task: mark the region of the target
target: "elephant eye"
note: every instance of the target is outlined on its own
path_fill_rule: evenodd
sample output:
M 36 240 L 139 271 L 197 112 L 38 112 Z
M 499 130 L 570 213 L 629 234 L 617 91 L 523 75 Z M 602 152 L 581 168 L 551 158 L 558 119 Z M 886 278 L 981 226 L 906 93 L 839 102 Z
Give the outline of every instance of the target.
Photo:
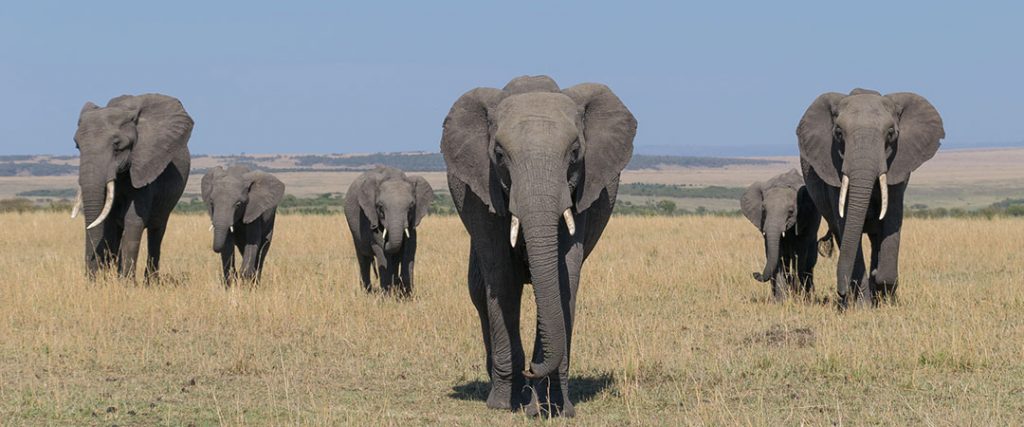
M 836 140 L 842 141 L 843 139 L 843 131 L 841 127 L 837 126 L 835 126 L 834 131 L 834 136 Z
M 499 145 L 495 143 L 494 153 L 495 159 L 498 164 L 503 163 L 505 159 L 505 152 L 503 148 Z
M 573 144 L 570 153 L 570 163 L 577 163 L 580 159 L 580 145 L 577 139 Z
M 890 127 L 887 132 L 887 141 L 891 143 L 896 141 L 897 135 L 898 135 L 894 127 Z

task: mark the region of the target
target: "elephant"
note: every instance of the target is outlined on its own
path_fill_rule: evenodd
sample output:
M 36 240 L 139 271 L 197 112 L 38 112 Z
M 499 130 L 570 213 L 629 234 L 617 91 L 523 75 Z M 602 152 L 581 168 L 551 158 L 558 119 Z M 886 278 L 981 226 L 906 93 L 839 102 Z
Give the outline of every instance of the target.
M 417 227 L 427 214 L 434 195 L 430 184 L 422 176 L 408 176 L 401 170 L 389 167 L 378 167 L 362 174 L 351 184 L 345 196 L 344 210 L 351 234 L 360 271 L 361 284 L 367 292 L 372 292 L 370 272 L 373 268 L 379 279 L 381 290 L 391 293 L 395 285 L 400 296 L 411 296 L 414 284 L 414 268 L 417 243 Z
M 574 416 L 575 408 L 569 397 L 568 372 L 577 293 L 582 265 L 601 236 L 615 204 L 620 174 L 631 158 L 637 121 L 620 99 L 604 84 L 584 83 L 563 90 L 548 76 L 524 76 L 513 79 L 502 89 L 482 87 L 468 91 L 455 102 L 444 121 L 441 144 L 451 196 L 470 239 L 468 282 L 470 296 L 480 318 L 491 386 L 486 404 L 489 409 L 522 409 L 529 415 Z M 526 364 L 520 334 L 520 300 L 525 283 L 532 283 L 537 309 L 537 331 L 531 363 Z
M 116 264 L 120 277 L 134 278 L 142 233 L 146 229 L 148 240 L 147 264 L 145 272 L 146 282 L 157 277 L 161 254 L 161 246 L 170 214 L 184 191 L 190 170 L 190 154 L 187 146 L 194 123 L 178 99 L 160 94 L 145 94 L 137 96 L 125 95 L 111 99 L 104 108 L 87 101 L 81 110 L 74 140 L 80 153 L 79 186 L 72 213 L 72 218 L 83 212 L 86 225 L 85 246 L 85 260 L 88 277 L 94 278 L 100 267 Z
M 245 166 L 235 165 L 225 169 L 219 166 L 208 171 L 203 177 L 201 183 L 201 195 L 210 215 L 213 234 L 212 251 L 220 254 L 224 281 L 229 286 L 235 274 L 235 264 L 234 247 L 238 249 L 242 256 L 241 279 L 251 282 L 259 282 L 273 236 L 277 208 L 284 195 L 285 184 L 271 174 L 251 170 Z
M 819 95 L 806 110 L 796 130 L 802 168 L 808 192 L 831 230 L 835 231 L 839 248 L 837 279 L 838 307 L 843 311 L 853 299 L 860 305 L 877 305 L 879 298 L 895 297 L 898 275 L 898 260 L 905 194 L 911 173 L 936 153 L 945 134 L 942 119 L 933 105 L 919 94 L 905 92 L 882 95 L 876 91 L 858 88 L 845 95 L 833 92 Z M 871 245 L 870 271 L 865 269 L 862 242 L 862 234 L 867 234 Z
M 807 191 L 803 178 L 795 168 L 786 173 L 778 175 L 764 182 L 755 182 L 743 194 L 740 201 L 742 213 L 763 235 L 765 248 L 766 262 L 762 271 L 753 273 L 754 279 L 763 282 L 771 281 L 773 298 L 780 302 L 786 299 L 788 293 L 803 293 L 808 296 L 813 289 L 813 272 L 818 256 L 818 233 L 821 217 Z

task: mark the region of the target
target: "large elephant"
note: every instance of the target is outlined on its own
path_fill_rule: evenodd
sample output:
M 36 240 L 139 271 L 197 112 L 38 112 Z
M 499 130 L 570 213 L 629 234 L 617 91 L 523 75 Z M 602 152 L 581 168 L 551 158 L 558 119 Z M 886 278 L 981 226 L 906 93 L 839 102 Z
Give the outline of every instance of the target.
M 272 240 L 277 208 L 284 195 L 285 184 L 271 174 L 251 170 L 244 166 L 235 165 L 225 169 L 219 166 L 207 172 L 201 181 L 201 195 L 211 218 L 213 237 L 212 250 L 221 255 L 222 268 L 225 284 L 230 284 L 235 272 L 235 246 L 242 255 L 242 267 L 239 275 L 242 280 L 256 281 L 260 279 L 267 254 Z
M 765 181 L 753 183 L 741 197 L 741 209 L 746 218 L 758 228 L 764 238 L 766 262 L 762 271 L 753 273 L 753 277 L 760 282 L 771 282 L 773 296 L 777 302 L 784 300 L 789 292 L 809 294 L 813 289 L 813 272 L 817 259 L 817 233 L 822 219 L 805 187 L 803 177 L 794 169 Z
M 525 408 L 528 413 L 575 415 L 568 391 L 568 371 L 577 292 L 581 267 L 605 228 L 615 202 L 620 173 L 631 158 L 637 120 L 608 86 L 586 83 L 562 90 L 549 76 L 521 77 L 512 80 L 502 89 L 478 88 L 465 93 L 454 103 L 444 123 L 441 147 L 448 169 L 448 181 L 453 200 L 471 240 L 468 274 L 470 296 L 480 316 L 491 384 L 487 404 L 488 408 Z M 521 296 L 524 283 L 532 283 L 537 305 L 537 334 L 531 363 L 526 368 L 519 327 Z M 526 378 L 532 380 L 533 395 L 524 396 Z
M 161 94 L 146 94 L 137 96 L 125 95 L 112 99 L 102 108 L 88 101 L 82 108 L 75 137 L 76 146 L 80 152 L 79 188 L 72 217 L 83 211 L 86 225 L 85 258 L 89 278 L 94 277 L 100 266 L 116 263 L 120 276 L 134 278 L 142 231 L 147 230 L 148 241 L 147 280 L 154 276 L 159 268 L 162 241 L 170 214 L 184 191 L 190 168 L 190 156 L 187 146 L 194 122 L 177 99 Z
M 934 155 L 945 135 L 942 120 L 938 112 L 925 98 L 913 93 L 892 93 L 884 96 L 873 90 L 855 89 L 848 94 L 826 93 L 819 96 L 807 109 L 797 128 L 801 163 L 808 192 L 831 229 L 837 233 L 840 252 L 837 269 L 838 304 L 841 309 L 848 307 L 851 287 L 860 304 L 876 303 L 879 297 L 894 295 L 897 284 L 900 235 L 903 218 L 904 196 L 911 172 Z M 870 270 L 865 270 L 861 240 L 864 233 L 868 235 L 871 245 Z
M 367 292 L 371 291 L 370 272 L 374 265 L 383 291 L 390 292 L 396 284 L 401 294 L 407 296 L 413 291 L 415 255 L 417 244 L 417 227 L 428 212 L 433 198 L 433 189 L 423 177 L 406 175 L 400 170 L 388 167 L 378 167 L 359 176 L 350 186 L 346 194 L 345 213 L 354 244 L 362 285 Z

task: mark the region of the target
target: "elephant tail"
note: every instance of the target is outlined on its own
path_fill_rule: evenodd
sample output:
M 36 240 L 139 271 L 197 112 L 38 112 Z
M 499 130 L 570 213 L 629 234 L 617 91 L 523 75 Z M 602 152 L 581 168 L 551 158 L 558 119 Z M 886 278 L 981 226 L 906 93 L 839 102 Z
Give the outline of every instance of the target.
M 832 257 L 835 244 L 835 235 L 830 228 L 827 233 L 822 237 L 818 241 L 817 249 L 820 255 L 831 258 Z

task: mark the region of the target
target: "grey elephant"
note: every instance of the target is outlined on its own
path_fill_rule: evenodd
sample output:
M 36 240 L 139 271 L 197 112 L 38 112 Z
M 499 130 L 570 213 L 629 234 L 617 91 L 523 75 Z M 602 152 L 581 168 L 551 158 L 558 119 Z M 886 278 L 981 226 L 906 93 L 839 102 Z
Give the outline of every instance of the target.
M 633 115 L 608 87 L 588 82 L 562 90 L 549 76 L 523 76 L 510 81 L 503 89 L 477 88 L 465 93 L 454 104 L 444 122 L 441 149 L 448 168 L 448 183 L 455 205 L 470 236 L 468 276 L 469 292 L 481 322 L 491 384 L 487 408 L 516 409 L 522 407 L 530 414 L 574 416 L 575 410 L 569 397 L 568 378 L 576 299 L 582 265 L 601 236 L 614 206 L 621 171 L 630 160 L 637 123 Z M 531 363 L 526 364 L 520 333 L 520 303 L 524 283 L 532 283 L 537 305 L 537 331 Z
M 155 276 L 159 268 L 162 241 L 170 214 L 184 191 L 190 168 L 190 156 L 187 146 L 194 123 L 177 98 L 159 94 L 146 94 L 137 96 L 126 95 L 111 99 L 104 108 L 87 101 L 81 111 L 74 139 L 80 154 L 79 187 L 72 214 L 73 218 L 83 211 L 86 225 L 85 258 L 88 274 L 91 279 L 102 265 L 116 264 L 121 277 L 134 277 L 143 229 L 147 231 L 148 243 L 146 274 L 147 280 Z
M 785 300 L 788 293 L 810 293 L 813 289 L 813 272 L 818 256 L 818 243 L 817 234 L 821 221 L 821 217 L 809 195 L 799 172 L 794 169 L 763 182 L 755 182 L 746 190 L 740 201 L 742 211 L 745 217 L 759 229 L 764 239 L 766 262 L 762 271 L 753 273 L 753 277 L 760 282 L 771 282 L 773 298 L 777 301 Z
M 855 89 L 847 95 L 836 93 L 823 93 L 808 107 L 797 128 L 801 164 L 809 194 L 831 229 L 837 233 L 840 253 L 837 268 L 837 288 L 839 309 L 847 308 L 852 297 L 862 304 L 877 303 L 879 297 L 894 296 L 897 285 L 900 238 L 903 219 L 904 197 L 911 173 L 936 153 L 945 135 L 942 120 L 937 110 L 925 98 L 913 93 L 895 93 L 884 95 L 872 90 Z M 865 269 L 863 250 L 861 246 L 862 234 L 868 234 L 871 246 L 870 270 Z
M 242 267 L 238 276 L 243 280 L 254 282 L 260 279 L 273 236 L 277 208 L 284 195 L 285 184 L 269 173 L 252 171 L 247 167 L 236 165 L 225 169 L 219 166 L 208 171 L 203 177 L 201 183 L 201 194 L 211 219 L 213 235 L 212 250 L 221 256 L 223 277 L 226 284 L 230 284 L 235 275 L 235 247 L 242 254 Z
M 360 272 L 361 283 L 366 291 L 371 291 L 370 273 L 373 268 L 380 281 L 380 288 L 387 293 L 396 290 L 402 295 L 411 295 L 414 284 L 414 268 L 417 243 L 417 228 L 422 220 L 427 215 L 434 196 L 432 188 L 424 178 L 419 176 L 408 176 L 398 169 L 387 167 L 379 167 L 361 174 L 350 186 L 345 197 L 345 215 L 352 236 Z

